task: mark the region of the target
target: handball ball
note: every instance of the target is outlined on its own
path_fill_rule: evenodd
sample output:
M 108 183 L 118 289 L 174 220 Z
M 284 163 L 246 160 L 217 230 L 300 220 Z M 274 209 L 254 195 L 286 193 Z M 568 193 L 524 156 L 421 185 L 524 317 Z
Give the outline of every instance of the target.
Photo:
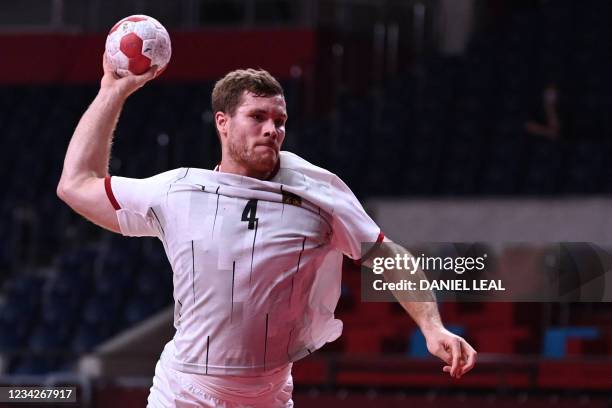
M 143 15 L 132 15 L 121 20 L 113 26 L 107 37 L 105 47 L 109 62 L 119 76 L 123 77 L 130 74 L 138 75 L 144 73 L 153 65 L 157 65 L 159 73 L 165 68 L 171 58 L 171 44 L 168 32 L 159 21 L 149 16 Z

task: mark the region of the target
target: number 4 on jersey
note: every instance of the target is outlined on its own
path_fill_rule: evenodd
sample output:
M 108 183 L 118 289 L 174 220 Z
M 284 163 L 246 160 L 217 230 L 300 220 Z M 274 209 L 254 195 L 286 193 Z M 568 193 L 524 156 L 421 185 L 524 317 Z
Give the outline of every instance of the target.
M 258 218 L 256 217 L 257 205 L 258 199 L 250 199 L 247 203 L 243 211 L 241 221 L 249 221 L 248 229 L 255 229 L 256 223 L 258 222 Z

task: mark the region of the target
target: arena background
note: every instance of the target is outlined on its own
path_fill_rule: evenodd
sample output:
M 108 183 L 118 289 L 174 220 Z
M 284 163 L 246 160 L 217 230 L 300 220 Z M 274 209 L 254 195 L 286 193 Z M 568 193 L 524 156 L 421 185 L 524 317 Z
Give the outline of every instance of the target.
M 0 175 L 4 181 L 0 207 L 0 382 L 4 385 L 78 385 L 79 407 L 143 407 L 162 345 L 172 336 L 171 273 L 160 243 L 152 239 L 127 239 L 98 229 L 72 212 L 55 194 L 65 150 L 75 125 L 97 91 L 105 34 L 120 17 L 144 13 L 159 19 L 170 31 L 174 53 L 166 73 L 129 98 L 117 130 L 110 173 L 141 178 L 178 166 L 211 168 L 219 157 L 209 98 L 214 80 L 237 67 L 262 67 L 277 75 L 285 86 L 290 117 L 285 148 L 342 176 L 390 238 L 400 242 L 515 242 L 534 243 L 503 253 L 499 264 L 526 269 L 542 260 L 541 244 L 569 241 L 589 242 L 609 248 L 612 243 L 612 182 L 610 165 L 612 121 L 609 98 L 612 91 L 611 2 L 603 0 L 397 0 L 301 0 L 180 0 L 26 0 L 0 3 Z M 421 334 L 397 304 L 361 302 L 359 272 L 351 262 L 345 262 L 342 296 L 336 313 L 345 323 L 343 337 L 294 365 L 297 407 L 501 406 L 612 407 L 612 306 L 603 302 L 508 303 L 439 303 L 447 327 L 464 336 L 480 352 L 477 367 L 460 381 L 441 373 L 441 363 L 429 357 Z M 528 129 L 528 121 L 550 128 L 550 118 L 543 97 L 544 88 L 554 83 L 557 88 L 560 125 L 552 135 Z

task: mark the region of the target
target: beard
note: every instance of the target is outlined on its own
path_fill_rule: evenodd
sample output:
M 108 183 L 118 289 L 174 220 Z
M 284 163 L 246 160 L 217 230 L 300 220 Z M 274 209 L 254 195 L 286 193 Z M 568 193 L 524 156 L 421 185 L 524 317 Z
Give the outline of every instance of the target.
M 268 151 L 262 154 L 261 152 L 257 152 L 255 147 L 249 149 L 249 147 L 246 143 L 231 139 L 228 142 L 228 153 L 232 160 L 246 168 L 262 173 L 269 173 L 273 171 L 276 165 L 278 158 L 278 153 L 276 149 L 274 154 Z

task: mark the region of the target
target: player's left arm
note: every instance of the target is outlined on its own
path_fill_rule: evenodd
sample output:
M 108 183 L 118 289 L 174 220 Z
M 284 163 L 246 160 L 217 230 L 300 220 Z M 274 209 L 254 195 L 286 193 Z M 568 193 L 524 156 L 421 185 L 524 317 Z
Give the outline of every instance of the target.
M 440 317 L 435 297 L 432 291 L 421 290 L 408 293 L 404 291 L 392 291 L 397 300 L 418 325 L 426 339 L 427 347 L 429 352 L 444 361 L 447 365 L 443 367 L 443 371 L 448 373 L 455 378 L 460 378 L 474 367 L 477 353 L 474 349 L 465 339 L 452 333 L 445 328 Z M 384 244 L 378 247 L 363 260 L 363 264 L 367 267 L 373 267 L 372 260 L 376 257 L 395 258 L 398 254 L 402 259 L 405 255 L 412 257 L 409 251 L 385 237 Z M 405 270 L 396 269 L 388 270 L 384 272 L 385 279 L 389 282 L 398 282 L 404 279 L 417 280 L 426 278 L 422 270 L 417 270 L 412 276 Z
M 419 326 L 427 341 L 428 350 L 447 364 L 442 370 L 452 376 L 458 378 L 472 369 L 475 363 L 476 353 L 472 347 L 462 338 L 453 334 L 445 329 L 441 321 L 434 295 L 431 291 L 409 291 L 408 295 L 404 292 L 393 292 L 394 296 Z M 378 234 L 377 244 L 383 236 L 379 228 L 364 210 L 361 204 L 345 183 L 335 175 L 330 182 L 334 199 L 334 210 L 332 214 L 333 230 L 332 246 L 339 250 L 352 259 L 359 259 L 361 255 L 361 243 Z M 402 257 L 413 257 L 407 250 L 385 237 L 382 245 L 375 245 L 373 250 L 369 251 L 361 261 L 366 267 L 373 267 L 372 260 L 377 257 L 394 258 L 398 255 Z M 405 270 L 386 270 L 384 276 L 387 281 L 398 282 L 404 279 L 426 279 L 421 269 L 411 275 Z

